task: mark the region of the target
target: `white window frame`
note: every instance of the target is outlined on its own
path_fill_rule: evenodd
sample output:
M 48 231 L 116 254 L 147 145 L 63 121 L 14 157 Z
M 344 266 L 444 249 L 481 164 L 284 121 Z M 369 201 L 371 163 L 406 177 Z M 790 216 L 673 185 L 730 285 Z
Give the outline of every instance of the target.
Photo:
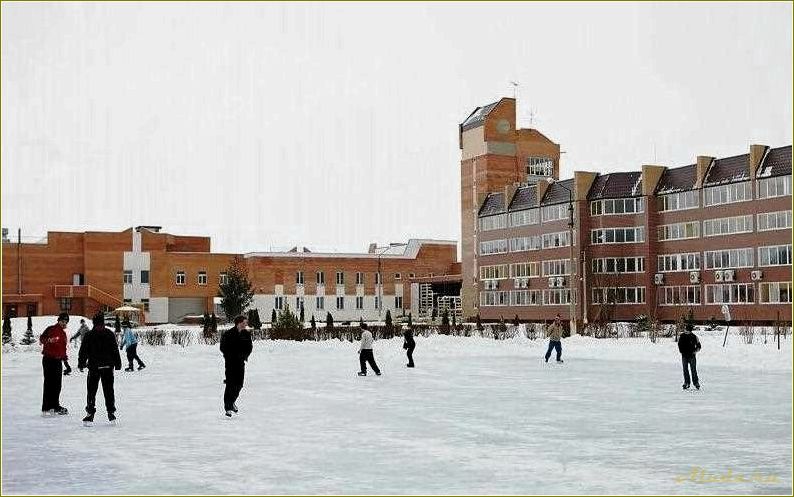
M 482 255 L 503 254 L 508 252 L 508 244 L 507 239 L 498 239 L 496 240 L 492 240 L 484 241 L 480 242 L 480 247 L 479 254 Z
M 507 279 L 509 276 L 509 266 L 506 264 L 500 264 L 494 265 L 480 266 L 480 280 L 494 280 Z
M 780 211 L 760 213 L 757 216 L 756 228 L 758 232 L 780 230 L 792 228 L 792 210 L 787 210 L 785 211 Z
M 277 310 L 283 310 L 285 301 L 284 296 L 280 295 L 274 297 L 274 308 Z
M 319 285 L 323 285 L 325 284 L 324 271 L 317 271 L 316 274 L 316 284 Z
M 690 190 L 681 192 L 659 195 L 658 197 L 658 212 L 668 212 L 695 209 L 700 207 L 700 195 L 698 190 Z
M 363 310 L 364 306 L 364 297 L 362 296 L 356 296 L 355 299 L 355 309 L 358 310 Z
M 717 305 L 721 304 L 742 305 L 754 304 L 754 284 L 750 283 L 724 283 L 722 284 L 709 284 L 705 285 L 706 305 Z M 744 293 L 744 300 L 740 299 Z
M 591 260 L 591 267 L 593 274 L 630 274 L 644 273 L 645 269 L 644 265 L 645 261 L 645 256 L 633 256 L 629 257 L 617 257 L 595 258 Z M 631 265 L 635 266 L 633 270 L 629 269 Z M 622 264 L 623 269 L 620 268 Z
M 133 271 L 131 270 L 124 270 L 123 273 L 123 284 L 133 284 Z
M 703 221 L 703 227 L 702 231 L 703 237 L 709 237 L 730 235 L 734 234 L 749 233 L 753 232 L 753 215 L 738 216 L 709 219 Z
M 657 228 L 658 241 L 662 242 L 663 241 L 686 240 L 699 238 L 701 233 L 700 228 L 700 223 L 697 221 L 689 221 L 685 222 L 660 225 Z
M 591 244 L 596 245 L 622 244 L 637 243 L 645 243 L 645 232 L 643 226 L 635 226 L 633 227 L 599 228 L 591 230 Z M 631 232 L 634 239 L 630 241 L 626 241 L 628 232 Z M 623 241 L 617 241 L 619 237 L 617 233 L 621 233 Z M 611 236 L 612 241 L 608 241 Z
M 734 249 L 726 249 L 710 251 L 704 251 L 703 256 L 703 267 L 707 270 L 715 270 L 730 269 L 754 267 L 753 256 L 754 252 L 752 248 L 736 248 Z M 724 266 L 725 260 L 727 256 L 727 262 Z M 716 261 L 719 265 L 715 264 Z M 717 257 L 720 259 L 717 261 Z
M 186 284 L 186 272 L 184 271 L 176 271 L 175 285 L 180 286 L 185 286 Z
M 315 299 L 315 303 L 316 309 L 320 310 L 324 310 L 324 296 L 316 296 Z
M 533 208 L 524 210 L 514 211 L 509 213 L 509 227 L 516 227 L 539 224 L 540 213 L 538 208 Z
M 403 297 L 398 295 L 394 297 L 394 305 L 395 309 L 402 309 L 403 307 Z
M 758 266 L 761 267 L 784 266 L 792 266 L 792 244 L 779 244 L 781 245 L 763 246 L 758 248 Z
M 642 197 L 630 197 L 626 198 L 615 198 L 595 200 L 590 202 L 590 210 L 591 216 L 632 215 L 641 214 L 645 212 L 644 205 L 644 201 Z
M 344 310 L 344 296 L 340 295 L 336 295 L 336 309 L 339 310 Z
M 358 285 L 359 286 L 364 285 L 364 273 L 362 272 L 356 272 L 356 285 Z
M 304 273 L 301 269 L 301 271 L 296 271 L 296 285 L 304 285 L 305 281 L 304 277 Z
M 759 179 L 756 185 L 758 199 L 762 199 L 775 198 L 785 196 L 790 196 L 792 193 L 792 175 L 787 175 L 785 176 L 781 176 Z
M 336 271 L 336 285 L 344 285 L 344 271 Z
M 525 171 L 528 177 L 550 177 L 553 175 L 554 165 L 553 159 L 549 157 L 537 156 L 531 156 L 527 158 Z
M 206 286 L 207 284 L 208 279 L 207 272 L 205 271 L 198 271 L 197 276 L 197 284 L 200 286 Z
M 675 272 L 698 271 L 701 269 L 701 254 L 698 252 L 688 252 L 690 253 L 657 254 L 657 272 L 661 273 L 670 272 Z
M 763 282 L 759 283 L 758 293 L 759 303 L 767 305 L 772 304 L 792 304 L 792 281 L 785 281 L 783 282 Z M 786 299 L 781 300 L 781 288 L 785 288 Z
M 658 305 L 663 306 L 686 306 L 701 305 L 701 289 L 700 285 L 680 285 L 676 286 L 662 286 L 657 288 L 657 297 Z
M 507 228 L 507 214 L 498 214 L 496 215 L 484 216 L 479 218 L 478 223 L 479 231 L 483 232 L 490 231 Z
M 703 189 L 703 207 L 709 207 L 744 202 L 753 200 L 753 194 L 750 180 L 749 181 L 707 187 Z M 714 198 L 716 195 L 718 198 Z

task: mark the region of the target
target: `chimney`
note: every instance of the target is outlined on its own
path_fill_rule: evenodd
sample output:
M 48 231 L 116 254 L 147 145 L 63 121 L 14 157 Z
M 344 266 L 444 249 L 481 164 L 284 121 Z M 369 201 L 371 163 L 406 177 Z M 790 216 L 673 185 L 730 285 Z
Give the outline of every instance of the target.
M 642 196 L 648 196 L 653 195 L 660 179 L 665 170 L 665 166 L 653 165 L 642 165 Z
M 536 183 L 537 187 L 537 200 L 538 204 L 540 204 L 545 194 L 551 183 L 547 181 L 541 180 Z
M 765 155 L 768 149 L 766 145 L 753 144 L 750 146 L 749 163 L 749 175 L 751 178 L 755 178 L 758 170 Z
M 705 181 L 708 170 L 710 166 L 714 160 L 714 157 L 706 156 L 697 156 L 696 173 L 696 179 L 695 188 L 701 188 Z
M 575 200 L 586 199 L 590 189 L 594 181 L 598 174 L 594 172 L 580 171 L 574 171 L 574 192 Z
M 504 188 L 504 193 L 505 211 L 507 211 L 511 201 L 521 183 L 513 182 L 515 183 L 507 184 Z

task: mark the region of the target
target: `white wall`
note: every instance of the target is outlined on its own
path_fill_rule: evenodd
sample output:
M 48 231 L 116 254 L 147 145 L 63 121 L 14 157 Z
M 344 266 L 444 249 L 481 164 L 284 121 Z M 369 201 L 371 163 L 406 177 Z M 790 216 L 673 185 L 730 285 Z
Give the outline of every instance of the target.
M 304 318 L 308 322 L 313 314 L 317 322 L 324 322 L 327 313 L 330 312 L 336 322 L 343 321 L 357 321 L 361 318 L 367 321 L 385 320 L 386 310 L 390 311 L 393 319 L 403 314 L 403 310 L 394 308 L 394 294 L 384 294 L 381 313 L 375 307 L 375 295 L 364 295 L 364 302 L 363 309 L 355 309 L 356 294 L 343 295 L 345 308 L 341 310 L 336 308 L 336 300 L 337 294 L 325 295 L 324 309 L 316 309 L 316 295 L 291 295 L 278 294 L 282 296 L 292 311 L 299 312 L 296 308 L 296 297 L 300 296 L 304 297 Z M 257 308 L 263 322 L 269 322 L 275 303 L 276 294 L 255 294 L 250 308 Z M 410 310 L 406 308 L 405 312 L 406 316 Z M 408 304 L 403 300 L 403 306 Z
M 145 315 L 147 323 L 163 323 L 168 322 L 168 297 L 156 297 L 150 299 L 149 312 Z

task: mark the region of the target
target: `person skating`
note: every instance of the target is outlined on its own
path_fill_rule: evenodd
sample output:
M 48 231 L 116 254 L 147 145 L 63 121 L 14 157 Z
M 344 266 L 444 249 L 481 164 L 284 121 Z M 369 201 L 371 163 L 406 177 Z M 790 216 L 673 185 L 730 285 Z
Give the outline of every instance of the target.
M 554 321 L 547 329 L 547 335 L 549 339 L 549 343 L 547 351 L 545 355 L 545 362 L 548 362 L 552 352 L 552 350 L 556 350 L 556 361 L 560 363 L 564 362 L 561 358 L 562 350 L 561 345 L 562 331 L 561 319 L 558 313 Z
M 114 332 L 105 327 L 104 318 L 100 313 L 92 318 L 93 327 L 83 338 L 79 351 L 78 368 L 81 372 L 88 367 L 87 386 L 87 402 L 86 409 L 87 415 L 83 420 L 84 424 L 93 422 L 96 409 L 96 395 L 99 383 L 101 380 L 103 393 L 109 421 L 113 422 L 116 418 L 115 413 L 114 370 L 121 370 L 121 360 Z
M 132 329 L 129 321 L 125 320 L 122 325 L 123 335 L 119 348 L 121 351 L 126 345 L 126 353 L 129 364 L 128 368 L 125 368 L 125 371 L 134 371 L 133 360 L 136 360 L 138 364 L 138 371 L 146 367 L 137 354 L 137 350 L 138 340 L 136 335 Z
M 74 341 L 79 341 L 81 343 L 85 335 L 89 331 L 89 327 L 85 324 L 85 319 L 80 319 L 80 326 L 78 330 L 69 340 L 70 343 Z
M 69 321 L 69 314 L 64 312 L 58 316 L 56 324 L 47 327 L 38 340 L 43 346 L 42 352 L 43 382 L 42 416 L 53 414 L 64 415 L 68 414 L 68 409 L 60 405 L 59 399 L 62 386 L 62 365 L 68 359 L 66 351 L 67 343 L 67 336 L 65 330 Z
M 359 351 L 360 369 L 359 376 L 366 376 L 367 374 L 366 363 L 369 363 L 376 375 L 380 376 L 381 373 L 375 361 L 372 347 L 373 341 L 373 337 L 366 324 L 363 322 L 361 326 L 362 332 Z
M 403 348 L 406 350 L 408 361 L 407 367 L 411 368 L 415 367 L 412 355 L 415 348 L 415 342 L 411 328 L 407 325 L 403 325 L 403 331 L 404 341 Z
M 691 369 L 691 381 L 695 388 L 699 390 L 700 386 L 696 365 L 696 354 L 701 348 L 701 344 L 697 336 L 692 332 L 693 328 L 691 324 L 687 324 L 684 330 L 679 337 L 678 342 L 678 348 L 681 353 L 684 379 L 684 383 L 681 387 L 685 390 L 690 388 L 690 367 Z
M 220 343 L 220 350 L 223 355 L 225 363 L 225 386 L 223 399 L 225 415 L 229 417 L 238 412 L 236 401 L 244 384 L 245 364 L 252 351 L 252 342 L 250 333 L 247 329 L 248 322 L 246 316 L 237 316 L 234 320 L 234 327 L 223 333 Z

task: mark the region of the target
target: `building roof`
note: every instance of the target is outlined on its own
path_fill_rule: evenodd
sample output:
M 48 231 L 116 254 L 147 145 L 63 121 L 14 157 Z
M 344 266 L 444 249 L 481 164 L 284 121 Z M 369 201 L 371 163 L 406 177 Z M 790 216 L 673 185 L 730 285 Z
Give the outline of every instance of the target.
M 505 209 L 504 192 L 499 192 L 497 193 L 489 193 L 483 202 L 478 215 L 481 217 L 486 216 L 504 213 Z
M 517 211 L 532 208 L 538 206 L 537 197 L 537 187 L 534 185 L 526 185 L 517 189 L 512 199 L 508 208 L 509 211 Z
M 792 145 L 768 150 L 757 172 L 757 177 L 761 178 L 766 177 L 788 175 L 792 175 Z
M 461 130 L 465 131 L 482 125 L 485 119 L 492 110 L 498 105 L 500 101 L 497 101 L 481 107 L 477 107 L 464 121 L 461 125 Z
M 414 259 L 423 245 L 439 245 L 457 247 L 457 241 L 449 240 L 425 239 L 409 239 L 408 244 L 396 244 L 389 247 L 391 250 L 385 253 L 353 253 L 319 252 L 251 252 L 244 254 L 244 258 L 261 257 L 278 257 L 282 258 L 286 257 L 299 258 L 334 258 L 385 259 Z
M 749 154 L 739 155 L 715 160 L 707 171 L 703 186 L 711 186 L 749 180 Z
M 605 174 L 600 174 L 594 181 L 588 195 L 588 200 L 595 200 L 607 198 L 619 198 L 640 196 L 642 193 L 642 174 L 638 171 L 633 172 L 620 172 Z
M 683 166 L 676 168 L 666 168 L 661 177 L 657 185 L 655 194 L 662 194 L 679 192 L 693 189 L 697 180 L 696 163 L 691 165 Z
M 569 190 L 572 192 L 574 187 L 574 182 L 573 177 L 565 180 L 560 181 L 550 184 L 546 192 L 541 201 L 541 205 L 548 205 L 569 202 L 571 194 Z

